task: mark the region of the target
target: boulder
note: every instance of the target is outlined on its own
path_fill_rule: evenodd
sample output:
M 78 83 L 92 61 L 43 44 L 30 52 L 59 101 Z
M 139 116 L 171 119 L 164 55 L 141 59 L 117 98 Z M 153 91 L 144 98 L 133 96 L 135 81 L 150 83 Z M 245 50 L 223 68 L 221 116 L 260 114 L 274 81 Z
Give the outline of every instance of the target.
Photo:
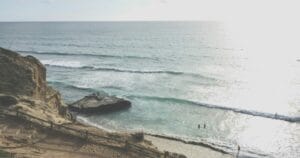
M 107 112 L 116 111 L 129 108 L 131 107 L 131 102 L 123 99 L 122 98 L 118 98 L 114 96 L 105 96 L 97 94 L 91 94 L 93 95 L 86 96 L 83 98 L 69 105 L 69 109 L 76 112 L 83 113 L 98 113 Z

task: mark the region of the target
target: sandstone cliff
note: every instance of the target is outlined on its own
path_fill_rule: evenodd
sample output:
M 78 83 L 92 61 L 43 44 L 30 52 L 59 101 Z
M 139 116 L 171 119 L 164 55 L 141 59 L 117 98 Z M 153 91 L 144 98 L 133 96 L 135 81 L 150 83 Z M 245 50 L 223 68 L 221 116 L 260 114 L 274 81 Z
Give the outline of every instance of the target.
M 3 94 L 17 97 L 18 98 L 28 98 L 36 100 L 43 102 L 50 107 L 58 110 L 63 115 L 65 111 L 64 105 L 61 99 L 60 93 L 47 85 L 46 78 L 46 69 L 35 57 L 29 56 L 24 57 L 15 52 L 6 49 L 0 48 L 0 94 Z
M 31 56 L 24 57 L 14 52 L 1 48 L 0 49 L 0 93 L 4 93 L 14 95 L 19 95 L 32 97 L 41 100 L 45 100 L 46 92 L 46 69 L 38 60 Z

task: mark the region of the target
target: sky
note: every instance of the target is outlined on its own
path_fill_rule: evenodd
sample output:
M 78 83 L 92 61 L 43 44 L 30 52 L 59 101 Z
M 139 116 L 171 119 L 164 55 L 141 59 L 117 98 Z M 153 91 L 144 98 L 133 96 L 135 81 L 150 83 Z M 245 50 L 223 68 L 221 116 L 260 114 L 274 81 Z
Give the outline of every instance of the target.
M 295 0 L 0 0 L 0 21 L 138 21 L 183 20 L 202 20 L 225 21 L 243 21 L 254 20 L 267 21 L 286 20 L 291 21 L 295 20 L 300 13 L 298 2 Z

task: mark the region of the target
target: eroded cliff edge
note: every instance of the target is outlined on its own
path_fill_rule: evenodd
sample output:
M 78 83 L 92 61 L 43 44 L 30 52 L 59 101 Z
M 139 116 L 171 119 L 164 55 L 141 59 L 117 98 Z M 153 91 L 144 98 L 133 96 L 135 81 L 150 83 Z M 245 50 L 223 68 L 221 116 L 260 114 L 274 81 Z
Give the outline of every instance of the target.
M 39 102 L 39 104 L 46 106 L 52 109 L 57 111 L 62 116 L 66 115 L 66 106 L 61 99 L 60 93 L 51 87 L 47 85 L 46 78 L 46 69 L 41 62 L 32 56 L 28 56 L 24 57 L 15 52 L 5 49 L 0 47 L 0 92 L 1 96 L 0 98 L 2 106 L 6 104 L 7 100 L 12 100 L 12 98 L 16 98 L 16 102 L 31 102 L 31 104 L 34 102 Z

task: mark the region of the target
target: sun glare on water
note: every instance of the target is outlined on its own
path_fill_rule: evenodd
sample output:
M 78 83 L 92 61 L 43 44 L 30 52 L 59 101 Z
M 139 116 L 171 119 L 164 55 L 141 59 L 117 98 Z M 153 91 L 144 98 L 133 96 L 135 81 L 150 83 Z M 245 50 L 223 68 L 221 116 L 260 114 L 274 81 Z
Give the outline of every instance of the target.
M 298 23 L 270 22 L 263 21 L 254 23 L 250 22 L 228 23 L 225 24 L 226 31 L 234 38 L 233 43 L 242 48 L 242 52 L 237 52 L 235 56 L 239 56 L 241 60 L 235 61 L 241 68 L 228 74 L 236 77 L 237 85 L 232 89 L 239 89 L 232 94 L 235 98 L 236 104 L 247 104 L 238 108 L 243 108 L 247 107 L 248 110 L 258 111 L 270 114 L 281 114 L 287 116 L 299 116 L 299 106 L 296 98 L 300 95 L 299 89 L 300 73 L 299 69 L 300 63 L 297 61 L 300 57 L 300 50 L 295 41 L 299 41 L 299 36 L 300 32 L 297 28 Z M 252 117 L 250 116 L 235 123 L 231 137 L 235 138 L 238 144 L 251 144 L 261 149 L 265 149 L 265 152 L 293 150 L 297 152 L 297 149 L 287 149 L 279 148 L 280 145 L 287 146 L 292 142 L 296 141 L 300 138 L 293 137 L 295 129 L 291 130 L 287 122 L 268 119 L 260 117 Z
M 238 88 L 244 92 L 237 92 L 235 95 L 236 100 L 242 102 L 247 103 L 253 109 L 258 109 L 256 110 L 272 113 L 282 113 L 286 114 L 290 112 L 291 108 L 288 108 L 293 97 L 299 93 L 294 85 L 299 81 L 299 77 L 300 72 L 296 69 L 297 65 L 297 60 L 300 55 L 298 46 L 293 42 L 299 32 L 298 30 L 284 27 L 287 25 L 275 23 L 262 23 L 263 25 L 256 26 L 251 22 L 245 22 L 241 23 L 226 23 L 225 26 L 226 30 L 234 39 L 233 43 L 239 46 L 236 47 L 242 47 L 243 51 L 235 54 L 244 60 L 238 60 L 237 63 L 241 68 L 239 72 L 230 72 L 230 75 L 236 75 L 238 81 L 245 83 Z

